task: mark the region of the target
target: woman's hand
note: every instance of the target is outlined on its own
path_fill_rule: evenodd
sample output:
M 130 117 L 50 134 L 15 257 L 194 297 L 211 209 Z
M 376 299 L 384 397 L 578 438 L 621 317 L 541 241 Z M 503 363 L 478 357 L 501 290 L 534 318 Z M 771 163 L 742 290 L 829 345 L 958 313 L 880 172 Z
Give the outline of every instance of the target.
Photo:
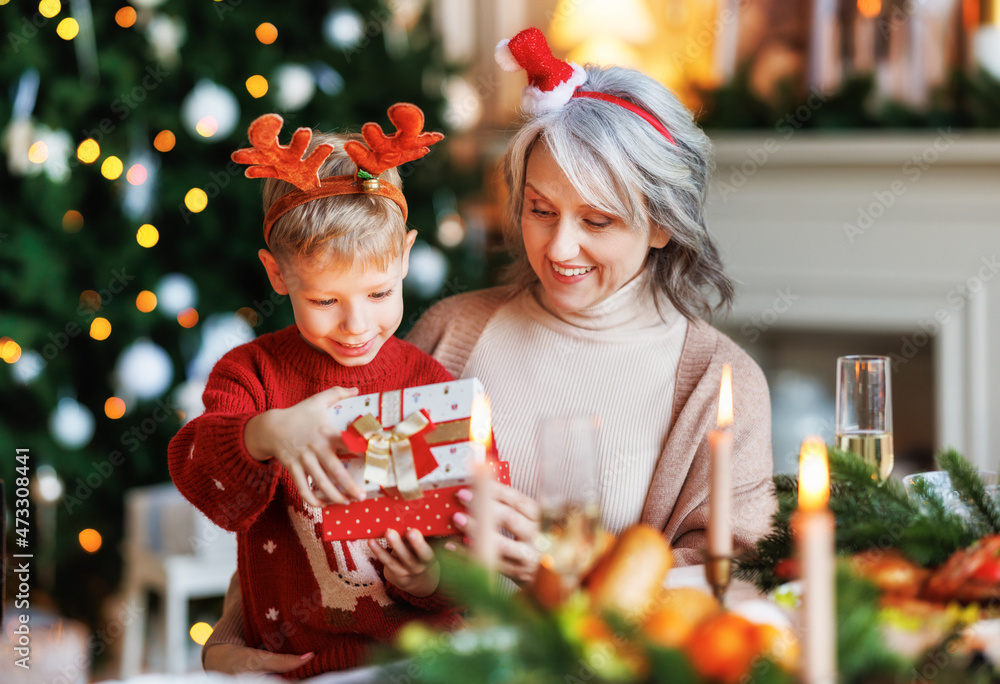
M 496 515 L 498 526 L 512 535 L 513 539 L 503 535 L 497 534 L 498 570 L 518 583 L 531 582 L 534 578 L 539 560 L 539 554 L 534 545 L 535 539 L 539 531 L 540 513 L 538 505 L 534 500 L 511 487 L 491 482 L 491 494 L 497 508 Z M 453 517 L 454 524 L 467 535 L 474 538 L 477 530 L 476 521 L 466 513 L 456 513 Z M 471 490 L 463 489 L 456 494 L 468 507 L 474 495 Z
M 359 392 L 356 388 L 334 387 L 318 393 L 286 409 L 271 409 L 247 421 L 244 438 L 247 450 L 256 459 L 262 461 L 274 458 L 289 471 L 304 501 L 309 505 L 318 507 L 327 503 L 348 504 L 348 497 L 361 501 L 365 498 L 365 493 L 349 474 L 335 453 L 337 447 L 342 445 L 340 435 L 326 422 L 326 412 L 328 408 L 344 398 L 354 396 Z M 314 488 L 327 500 L 322 503 Z
M 285 674 L 303 665 L 316 656 L 312 652 L 301 655 L 273 653 L 267 650 L 226 643 L 209 645 L 204 654 L 204 670 L 209 671 L 216 671 L 229 674 L 251 673 L 268 674 Z
M 386 533 L 386 539 L 391 550 L 382 547 L 376 539 L 368 540 L 369 547 L 383 565 L 386 580 L 398 588 L 418 597 L 426 597 L 435 592 L 440 580 L 440 566 L 436 559 L 434 550 L 429 546 L 421 533 L 415 529 L 410 529 L 403 538 L 396 530 L 390 529 Z

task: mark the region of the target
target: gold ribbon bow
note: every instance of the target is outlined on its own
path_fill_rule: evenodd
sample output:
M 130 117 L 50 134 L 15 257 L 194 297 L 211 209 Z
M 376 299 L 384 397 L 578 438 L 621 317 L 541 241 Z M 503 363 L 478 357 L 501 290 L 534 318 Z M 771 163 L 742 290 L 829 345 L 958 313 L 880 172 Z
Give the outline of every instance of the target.
M 383 488 L 388 481 L 389 468 L 392 467 L 395 474 L 397 489 L 403 498 L 409 500 L 419 498 L 424 494 L 419 485 L 410 437 L 422 431 L 431 421 L 421 412 L 415 412 L 389 430 L 384 430 L 378 420 L 370 413 L 357 418 L 352 425 L 367 441 L 364 472 L 365 481 Z

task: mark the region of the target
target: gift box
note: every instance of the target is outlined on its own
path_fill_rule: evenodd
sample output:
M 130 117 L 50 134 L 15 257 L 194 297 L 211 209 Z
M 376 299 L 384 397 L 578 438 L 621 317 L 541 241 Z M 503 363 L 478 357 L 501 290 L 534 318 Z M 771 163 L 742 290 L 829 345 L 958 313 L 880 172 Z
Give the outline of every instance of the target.
M 328 541 L 381 538 L 390 527 L 401 533 L 416 527 L 425 537 L 461 534 L 452 522 L 452 515 L 466 509 L 456 495 L 459 490 L 470 486 L 479 463 L 486 463 L 496 480 L 506 485 L 510 484 L 508 464 L 498 460 L 487 417 L 472 408 L 486 396 L 479 379 L 472 378 L 348 398 L 328 409 L 327 421 L 340 432 L 350 452 L 338 454 L 351 476 L 367 492 L 365 501 L 323 507 L 323 537 Z

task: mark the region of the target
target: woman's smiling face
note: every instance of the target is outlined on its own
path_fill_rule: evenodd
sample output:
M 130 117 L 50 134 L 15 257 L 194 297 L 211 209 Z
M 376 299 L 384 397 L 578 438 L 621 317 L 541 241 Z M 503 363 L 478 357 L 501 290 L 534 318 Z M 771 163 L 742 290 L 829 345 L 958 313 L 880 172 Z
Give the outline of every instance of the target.
M 625 224 L 623 220 L 594 208 L 582 198 L 543 143 L 539 141 L 532 150 L 527 163 L 521 221 L 522 234 L 529 263 L 541 282 L 550 303 L 559 311 L 567 313 L 578 312 L 601 302 L 635 277 L 642 269 L 650 248 L 666 246 L 670 236 L 662 229 L 650 230 L 648 225 L 637 228 Z

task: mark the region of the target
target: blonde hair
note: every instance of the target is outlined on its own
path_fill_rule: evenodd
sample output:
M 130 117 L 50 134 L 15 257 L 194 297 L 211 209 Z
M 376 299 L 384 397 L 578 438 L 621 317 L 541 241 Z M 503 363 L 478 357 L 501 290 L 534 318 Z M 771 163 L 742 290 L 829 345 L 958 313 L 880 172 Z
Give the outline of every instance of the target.
M 269 236 L 268 246 L 277 259 L 285 261 L 296 255 L 308 259 L 321 258 L 333 266 L 348 267 L 356 262 L 384 269 L 401 255 L 406 240 L 406 225 L 399 207 L 391 200 L 380 196 L 359 194 L 318 198 L 290 210 L 276 221 Z M 344 143 L 350 140 L 363 140 L 359 134 L 328 134 L 314 130 L 308 151 L 323 143 L 334 144 L 334 150 L 319 169 L 319 177 L 354 174 L 357 167 L 344 151 Z M 296 187 L 286 181 L 270 178 L 263 183 L 263 207 L 265 215 L 273 203 Z M 383 172 L 380 178 L 402 188 L 401 178 L 396 168 Z
M 539 281 L 527 258 L 520 229 L 527 161 L 536 143 L 543 143 L 579 194 L 595 208 L 620 218 L 634 230 L 664 228 L 672 237 L 665 247 L 651 249 L 645 265 L 655 292 L 665 294 L 677 310 L 689 319 L 731 305 L 734 294 L 732 280 L 726 275 L 716 246 L 704 222 L 704 208 L 713 161 L 710 141 L 693 120 L 690 113 L 665 86 L 632 69 L 587 65 L 588 80 L 582 89 L 610 94 L 633 102 L 658 118 L 677 141 L 674 145 L 645 120 L 621 106 L 589 98 L 572 98 L 565 106 L 528 118 L 509 143 L 501 164 L 508 191 L 505 239 L 514 260 L 506 274 L 513 282 L 526 288 Z M 707 287 L 716 290 L 720 301 L 713 307 L 704 291 Z

